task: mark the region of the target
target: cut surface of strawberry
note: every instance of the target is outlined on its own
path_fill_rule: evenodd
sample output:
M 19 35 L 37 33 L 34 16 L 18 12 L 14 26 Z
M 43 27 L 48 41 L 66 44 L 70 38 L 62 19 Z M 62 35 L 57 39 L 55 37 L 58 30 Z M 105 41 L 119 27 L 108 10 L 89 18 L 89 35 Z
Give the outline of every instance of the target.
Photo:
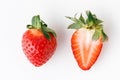
M 85 20 L 82 15 L 81 13 L 81 15 L 78 20 L 76 17 L 66 17 L 72 20 L 73 21 L 75 22 L 73 23 L 70 25 L 69 25 L 68 29 L 76 29 L 76 30 L 73 34 L 71 40 L 71 46 L 73 54 L 80 68 L 84 70 L 89 70 L 96 61 L 98 57 L 100 54 L 103 44 L 103 42 L 107 40 L 108 38 L 106 34 L 104 33 L 103 28 L 102 21 L 97 18 L 95 14 L 93 14 L 89 11 L 86 12 L 87 16 L 87 19 Z

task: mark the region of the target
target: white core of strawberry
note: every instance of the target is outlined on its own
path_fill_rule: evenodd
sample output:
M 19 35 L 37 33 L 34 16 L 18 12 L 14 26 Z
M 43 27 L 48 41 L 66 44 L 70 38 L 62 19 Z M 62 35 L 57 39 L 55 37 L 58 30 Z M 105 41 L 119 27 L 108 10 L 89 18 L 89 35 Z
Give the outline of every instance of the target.
M 95 30 L 91 30 L 83 28 L 77 30 L 77 34 L 79 34 L 77 42 L 78 42 L 80 47 L 81 53 L 85 53 L 84 54 L 81 54 L 81 55 L 83 59 L 82 58 L 83 62 L 81 63 L 85 63 L 84 66 L 90 65 L 88 64 L 91 62 L 88 62 L 92 60 L 90 60 L 92 56 L 93 54 L 94 56 L 93 52 L 97 49 L 96 48 L 95 46 L 100 44 L 99 43 L 98 41 L 100 40 L 94 41 L 93 42 L 92 37 L 93 35 Z M 87 51 L 88 49 L 89 52 L 88 53 L 90 53 L 88 57 L 86 62 L 83 61 L 85 61 L 84 57 L 85 59 L 84 55 L 85 54 L 86 54 L 86 52 L 83 51 Z M 84 50 L 84 48 L 87 49 L 87 50 Z M 82 38 L 81 39 L 81 37 L 82 37 Z M 83 47 L 83 45 L 84 45 L 84 46 Z M 89 50 L 90 50 L 91 51 L 89 51 Z

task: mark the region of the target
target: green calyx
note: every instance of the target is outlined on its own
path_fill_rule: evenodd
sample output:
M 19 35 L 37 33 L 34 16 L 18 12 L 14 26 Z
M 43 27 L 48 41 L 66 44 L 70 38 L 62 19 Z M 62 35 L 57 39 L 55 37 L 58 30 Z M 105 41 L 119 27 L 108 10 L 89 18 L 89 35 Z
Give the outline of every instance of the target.
M 30 29 L 36 29 L 41 30 L 45 37 L 49 40 L 50 40 L 50 36 L 49 33 L 52 33 L 56 38 L 56 34 L 55 31 L 47 27 L 47 24 L 43 21 L 41 20 L 39 15 L 35 15 L 37 16 L 33 16 L 32 21 L 32 25 L 27 25 L 27 28 Z
M 68 29 L 76 29 L 85 28 L 91 30 L 95 30 L 95 31 L 92 37 L 92 40 L 96 40 L 95 41 L 99 39 L 100 37 L 101 36 L 102 36 L 102 40 L 103 42 L 107 40 L 108 40 L 108 38 L 106 34 L 104 33 L 103 28 L 103 24 L 102 23 L 103 21 L 97 18 L 95 14 L 93 14 L 89 11 L 86 11 L 87 18 L 85 20 L 84 17 L 83 18 L 82 13 L 79 18 L 76 18 L 76 13 L 74 17 L 67 17 L 69 16 L 65 17 L 73 21 L 73 22 L 75 22 L 68 26 Z

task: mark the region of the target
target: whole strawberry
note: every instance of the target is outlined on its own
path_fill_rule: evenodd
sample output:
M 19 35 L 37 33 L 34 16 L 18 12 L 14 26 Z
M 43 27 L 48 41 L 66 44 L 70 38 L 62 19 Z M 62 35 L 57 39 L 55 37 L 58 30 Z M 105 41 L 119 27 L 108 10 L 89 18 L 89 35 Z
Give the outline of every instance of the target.
M 71 45 L 74 56 L 80 68 L 84 70 L 89 70 L 96 61 L 101 51 L 103 44 L 103 42 L 107 40 L 108 38 L 106 34 L 104 32 L 103 28 L 102 21 L 97 18 L 95 14 L 93 14 L 89 11 L 86 11 L 87 17 L 87 19 L 85 20 L 82 15 L 81 13 L 81 15 L 78 20 L 76 17 L 71 18 L 73 17 L 66 17 L 72 20 L 73 21 L 75 22 L 69 26 L 68 29 L 76 29 L 76 30 L 73 34 L 71 40 Z
M 32 21 L 32 25 L 27 25 L 28 30 L 23 34 L 22 41 L 22 47 L 23 51 L 27 57 L 30 62 L 35 66 L 38 67 L 46 63 L 52 56 L 53 55 L 57 45 L 56 37 L 56 33 L 51 29 L 47 27 L 46 23 L 40 19 L 39 15 L 35 16 L 33 16 Z

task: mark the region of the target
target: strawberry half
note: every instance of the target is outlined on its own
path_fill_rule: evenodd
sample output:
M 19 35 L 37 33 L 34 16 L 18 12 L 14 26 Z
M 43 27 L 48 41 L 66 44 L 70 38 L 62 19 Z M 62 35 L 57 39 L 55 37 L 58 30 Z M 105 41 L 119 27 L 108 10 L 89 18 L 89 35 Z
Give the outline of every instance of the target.
M 72 17 L 66 17 L 73 21 L 75 22 L 73 23 L 70 25 L 69 25 L 68 29 L 76 29 L 76 30 L 73 34 L 71 39 L 71 43 L 72 51 L 77 62 L 80 68 L 84 70 L 89 70 L 94 63 L 95 63 L 97 59 L 100 54 L 103 44 L 103 42 L 107 40 L 108 38 L 106 34 L 104 33 L 103 28 L 102 21 L 97 18 L 95 14 L 93 14 L 89 11 L 86 11 L 87 17 L 86 21 L 83 17 L 82 15 L 82 13 L 78 19 L 77 20 L 76 16 Z
M 57 45 L 56 37 L 56 33 L 51 29 L 47 27 L 46 23 L 40 19 L 39 15 L 35 16 L 32 19 L 32 25 L 27 25 L 28 30 L 23 34 L 22 41 L 22 45 L 23 51 L 28 59 L 33 65 L 37 67 L 42 65 L 46 63 L 52 56 L 53 55 Z

